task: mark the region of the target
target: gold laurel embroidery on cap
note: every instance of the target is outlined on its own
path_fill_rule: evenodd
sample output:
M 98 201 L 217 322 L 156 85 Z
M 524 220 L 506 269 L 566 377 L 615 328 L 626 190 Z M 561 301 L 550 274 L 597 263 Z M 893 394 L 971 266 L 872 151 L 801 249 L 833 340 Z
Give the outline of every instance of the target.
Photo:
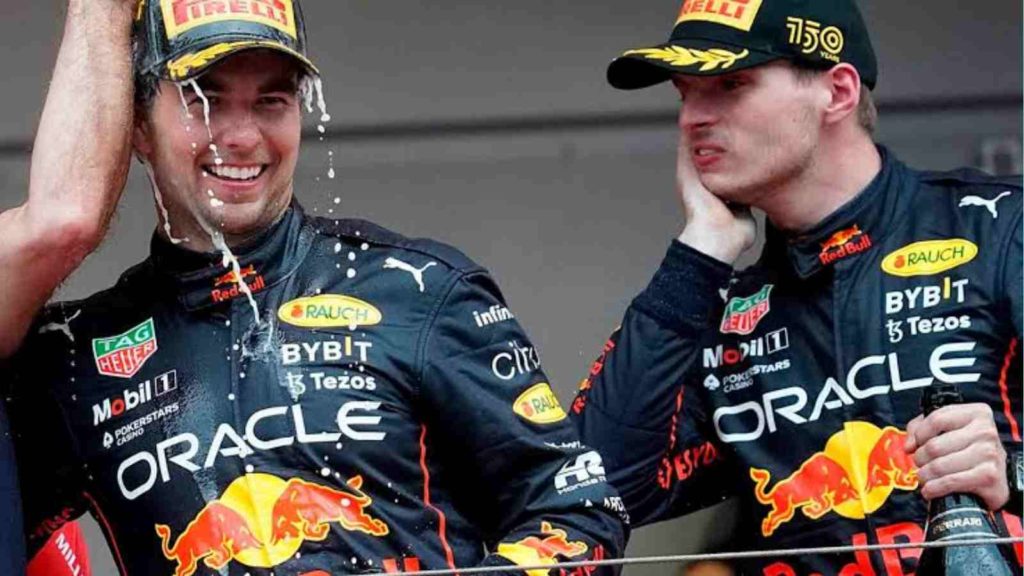
M 224 53 L 235 50 L 241 47 L 260 44 L 259 42 L 249 41 L 244 42 L 222 43 L 211 46 L 205 49 L 191 54 L 187 54 L 175 60 L 168 62 L 167 66 L 170 75 L 173 80 L 181 79 L 187 76 L 190 70 L 200 68 Z
M 663 48 L 657 48 L 633 50 L 626 52 L 623 56 L 634 55 L 641 55 L 646 58 L 665 62 L 673 66 L 684 67 L 699 65 L 702 72 L 714 70 L 719 68 L 724 69 L 730 68 L 735 62 L 748 56 L 749 51 L 745 49 L 741 52 L 734 53 L 724 49 L 715 48 L 706 50 L 690 49 L 678 46 L 670 46 Z

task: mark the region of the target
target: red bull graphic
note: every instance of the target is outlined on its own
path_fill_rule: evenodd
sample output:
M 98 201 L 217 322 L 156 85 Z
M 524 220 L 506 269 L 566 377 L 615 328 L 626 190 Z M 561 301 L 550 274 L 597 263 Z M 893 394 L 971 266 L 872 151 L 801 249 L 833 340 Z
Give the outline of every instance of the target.
M 350 531 L 357 531 L 376 536 L 383 536 L 389 533 L 388 527 L 381 521 L 366 514 L 364 510 L 372 503 L 372 499 L 361 492 L 362 478 L 357 476 L 348 481 L 348 486 L 353 492 L 338 490 L 293 478 L 287 484 L 285 490 L 274 505 L 272 513 L 274 524 L 271 541 L 276 543 L 289 538 L 303 538 L 315 541 L 325 540 L 333 523 L 340 523 L 343 528 Z
M 214 282 L 214 287 L 219 287 L 223 285 L 234 284 L 239 283 L 242 279 L 256 275 L 255 265 L 250 265 L 240 269 L 240 274 L 232 270 L 216 278 Z
M 870 236 L 859 229 L 859 225 L 853 225 L 852 227 L 838 231 L 831 236 L 826 242 L 822 243 L 822 247 L 819 257 L 821 264 L 827 265 L 851 255 L 865 251 L 873 245 Z
M 533 566 L 552 565 L 558 563 L 558 557 L 571 558 L 585 554 L 588 550 L 588 546 L 584 542 L 568 540 L 567 532 L 559 528 L 554 528 L 549 522 L 543 521 L 541 525 L 541 531 L 543 538 L 531 535 L 526 538 L 513 543 L 500 543 L 498 547 L 498 554 L 508 559 L 519 566 Z M 527 576 L 548 576 L 548 570 L 526 570 Z
M 244 281 L 252 294 L 263 290 L 266 286 L 265 278 L 257 272 L 253 264 L 240 269 L 238 274 L 232 270 L 214 279 L 214 287 L 211 291 L 211 299 L 216 303 L 227 301 L 237 297 L 242 293 L 239 284 Z
M 808 518 L 817 519 L 832 511 L 844 517 L 860 519 L 880 508 L 895 489 L 914 490 L 918 487 L 917 469 L 912 459 L 902 448 L 906 433 L 890 426 L 883 429 L 866 422 L 847 422 L 843 430 L 830 437 L 823 451 L 810 456 L 790 477 L 778 481 L 770 490 L 766 489 L 770 479 L 770 472 L 751 467 L 750 475 L 755 484 L 755 496 L 759 503 L 772 507 L 762 523 L 762 534 L 769 537 L 783 524 L 791 520 L 799 510 Z
M 218 570 L 226 565 L 244 549 L 262 547 L 261 542 L 255 538 L 246 521 L 239 513 L 219 502 L 215 501 L 206 506 L 179 536 L 173 546 L 169 546 L 170 530 L 169 526 L 157 524 L 155 528 L 161 540 L 162 550 L 165 557 L 178 563 L 174 576 L 190 576 L 195 572 L 201 559 L 210 568 Z
M 321 541 L 327 538 L 332 525 L 339 525 L 343 530 L 360 532 L 379 537 L 389 534 L 389 527 L 366 512 L 373 500 L 361 491 L 362 477 L 356 475 L 341 487 L 330 487 L 295 478 L 285 480 L 268 474 L 251 473 L 234 480 L 219 498 L 207 504 L 175 539 L 172 546 L 171 527 L 159 524 L 154 528 L 161 541 L 162 552 L 168 560 L 177 564 L 174 576 L 193 576 L 201 562 L 216 571 L 234 561 L 249 567 L 272 568 L 292 558 L 307 540 Z

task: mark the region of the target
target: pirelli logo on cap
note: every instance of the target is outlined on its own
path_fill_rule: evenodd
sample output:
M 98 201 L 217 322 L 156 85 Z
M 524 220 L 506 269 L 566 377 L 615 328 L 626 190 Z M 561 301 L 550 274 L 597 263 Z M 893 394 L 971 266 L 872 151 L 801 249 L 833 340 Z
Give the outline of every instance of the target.
M 686 21 L 706 21 L 720 24 L 749 32 L 761 6 L 763 0 L 684 0 L 676 25 Z
M 294 11 L 292 0 L 161 0 L 161 4 L 167 37 L 169 41 L 195 27 L 225 21 L 248 21 L 273 27 L 290 36 L 297 39 Z

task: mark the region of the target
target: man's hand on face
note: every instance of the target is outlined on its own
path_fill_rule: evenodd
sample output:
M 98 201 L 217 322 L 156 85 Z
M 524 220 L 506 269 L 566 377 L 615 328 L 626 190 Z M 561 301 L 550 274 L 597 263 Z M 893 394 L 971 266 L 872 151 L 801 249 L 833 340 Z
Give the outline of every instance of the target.
M 681 199 L 686 225 L 678 240 L 686 245 L 727 264 L 733 264 L 742 252 L 753 245 L 756 235 L 756 224 L 748 206 L 729 205 L 709 191 L 701 182 L 692 160 L 687 138 L 683 134 L 680 138 L 677 153 L 677 191 Z
M 999 510 L 1009 499 L 1009 489 L 1006 473 L 1006 454 L 999 437 L 992 410 L 987 404 L 974 403 L 942 407 L 927 416 L 919 416 L 908 423 L 905 450 L 912 455 L 918 468 L 922 496 L 928 500 L 954 493 L 971 493 L 981 498 L 990 510 Z

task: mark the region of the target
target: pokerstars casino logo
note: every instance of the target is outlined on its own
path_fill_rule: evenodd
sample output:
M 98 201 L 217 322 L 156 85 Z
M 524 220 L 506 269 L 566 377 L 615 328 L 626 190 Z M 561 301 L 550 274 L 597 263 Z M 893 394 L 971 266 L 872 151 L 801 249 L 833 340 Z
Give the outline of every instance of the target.
M 720 328 L 721 333 L 734 333 L 742 335 L 747 335 L 753 332 L 759 322 L 770 310 L 770 295 L 773 285 L 767 284 L 758 292 L 748 297 L 734 297 L 726 305 Z
M 130 378 L 134 376 L 151 356 L 156 352 L 158 348 L 153 319 L 151 318 L 122 334 L 105 338 L 97 338 L 92 340 L 93 353 L 98 371 L 103 375 L 122 378 Z
M 902 277 L 933 275 L 958 267 L 971 261 L 976 257 L 979 251 L 977 245 L 965 239 L 947 239 L 916 242 L 905 246 L 889 254 L 883 259 L 881 267 L 887 274 Z

